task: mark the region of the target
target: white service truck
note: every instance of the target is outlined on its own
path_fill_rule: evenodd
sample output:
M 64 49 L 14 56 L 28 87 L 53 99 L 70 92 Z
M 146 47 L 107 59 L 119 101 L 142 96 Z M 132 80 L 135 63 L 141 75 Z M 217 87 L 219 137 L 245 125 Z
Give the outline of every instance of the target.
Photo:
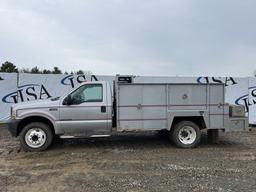
M 12 135 L 20 138 L 21 145 L 25 150 L 32 151 L 41 151 L 47 149 L 51 144 L 55 136 L 69 135 L 78 136 L 92 136 L 109 135 L 118 132 L 164 131 L 168 133 L 169 137 L 178 147 L 185 148 L 190 148 L 195 147 L 199 144 L 201 136 L 201 130 L 207 129 L 209 135 L 212 140 L 216 139 L 218 135 L 218 130 L 229 131 L 240 131 L 247 130 L 248 126 L 248 120 L 245 116 L 245 110 L 243 106 L 231 106 L 225 102 L 225 88 L 224 84 L 168 83 L 134 83 L 134 77 L 117 75 L 112 85 L 107 82 L 88 82 L 84 83 L 66 95 L 48 100 L 26 102 L 13 105 L 11 109 L 10 119 L 5 123 Z

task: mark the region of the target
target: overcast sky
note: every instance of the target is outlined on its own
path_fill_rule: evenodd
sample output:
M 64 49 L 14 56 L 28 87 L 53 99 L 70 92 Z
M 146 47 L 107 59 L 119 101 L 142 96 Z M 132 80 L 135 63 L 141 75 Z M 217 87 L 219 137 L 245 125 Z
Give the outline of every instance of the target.
M 250 0 L 207 0 L 107 0 L 14 0 L 0 0 L 0 62 L 10 61 L 19 67 L 31 68 L 35 66 L 41 68 L 51 68 L 55 66 L 67 71 L 82 69 L 91 71 L 95 74 L 112 74 L 161 75 L 169 76 L 178 75 L 195 76 L 199 75 L 220 76 L 250 76 L 256 68 L 256 0 Z

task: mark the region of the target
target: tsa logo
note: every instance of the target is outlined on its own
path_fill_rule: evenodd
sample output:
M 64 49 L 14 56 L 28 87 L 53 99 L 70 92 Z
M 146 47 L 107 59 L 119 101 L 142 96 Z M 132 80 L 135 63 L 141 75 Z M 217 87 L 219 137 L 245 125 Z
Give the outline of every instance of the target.
M 224 86 L 234 85 L 238 83 L 234 80 L 234 78 L 232 77 L 224 77 L 226 78 L 218 77 L 198 77 L 197 80 L 198 83 L 202 84 L 217 83 L 222 83 L 226 85 Z
M 89 78 L 90 81 L 98 81 L 97 77 L 94 75 L 93 75 L 86 77 L 87 76 L 83 74 L 81 75 L 69 75 L 65 77 L 61 80 L 61 84 L 71 86 L 73 88 L 74 88 L 76 83 L 80 84 L 84 82 L 87 82 Z
M 249 111 L 249 107 L 256 104 L 256 86 L 252 87 L 249 87 L 248 90 L 249 94 L 242 95 L 242 96 L 237 99 L 236 98 L 235 104 L 240 105 L 244 105 L 246 109 L 246 113 L 247 112 Z
M 15 103 L 27 101 L 34 100 L 43 99 L 47 99 L 51 97 L 50 93 L 47 90 L 44 85 L 34 84 L 28 84 L 20 86 L 19 86 L 17 91 L 12 92 L 6 95 L 2 98 L 2 101 L 5 103 Z

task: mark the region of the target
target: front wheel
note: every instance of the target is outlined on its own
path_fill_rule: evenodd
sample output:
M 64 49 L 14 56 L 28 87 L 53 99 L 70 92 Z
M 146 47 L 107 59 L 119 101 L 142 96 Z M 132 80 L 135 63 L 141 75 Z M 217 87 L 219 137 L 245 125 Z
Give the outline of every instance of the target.
M 174 125 L 174 126 L 170 132 L 170 138 L 174 143 L 177 146 L 181 148 L 191 148 L 195 147 L 199 144 L 201 137 L 201 132 L 199 128 L 194 122 L 188 121 L 181 121 Z
M 23 149 L 27 151 L 32 151 L 37 152 L 42 151 L 48 148 L 51 144 L 53 139 L 53 135 L 52 131 L 49 126 L 43 123 L 39 122 L 34 122 L 25 126 L 22 130 L 20 134 L 20 142 Z

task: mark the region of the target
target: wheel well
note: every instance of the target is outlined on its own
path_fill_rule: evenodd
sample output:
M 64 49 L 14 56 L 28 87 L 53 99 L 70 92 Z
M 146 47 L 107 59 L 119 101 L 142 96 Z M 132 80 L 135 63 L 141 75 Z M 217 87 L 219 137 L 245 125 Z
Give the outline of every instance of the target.
M 54 127 L 54 126 L 50 120 L 44 117 L 38 116 L 33 116 L 25 118 L 19 122 L 18 126 L 18 130 L 17 135 L 19 135 L 21 131 L 24 127 L 30 123 L 35 122 L 39 122 L 44 123 L 50 127 L 53 133 L 54 134 L 55 134 Z
M 173 128 L 173 126 L 179 122 L 184 121 L 191 121 L 195 123 L 195 124 L 199 126 L 200 129 L 205 129 L 206 127 L 205 121 L 204 120 L 202 116 L 189 116 L 191 117 L 184 116 L 180 116 L 178 117 L 174 117 L 171 128 Z

